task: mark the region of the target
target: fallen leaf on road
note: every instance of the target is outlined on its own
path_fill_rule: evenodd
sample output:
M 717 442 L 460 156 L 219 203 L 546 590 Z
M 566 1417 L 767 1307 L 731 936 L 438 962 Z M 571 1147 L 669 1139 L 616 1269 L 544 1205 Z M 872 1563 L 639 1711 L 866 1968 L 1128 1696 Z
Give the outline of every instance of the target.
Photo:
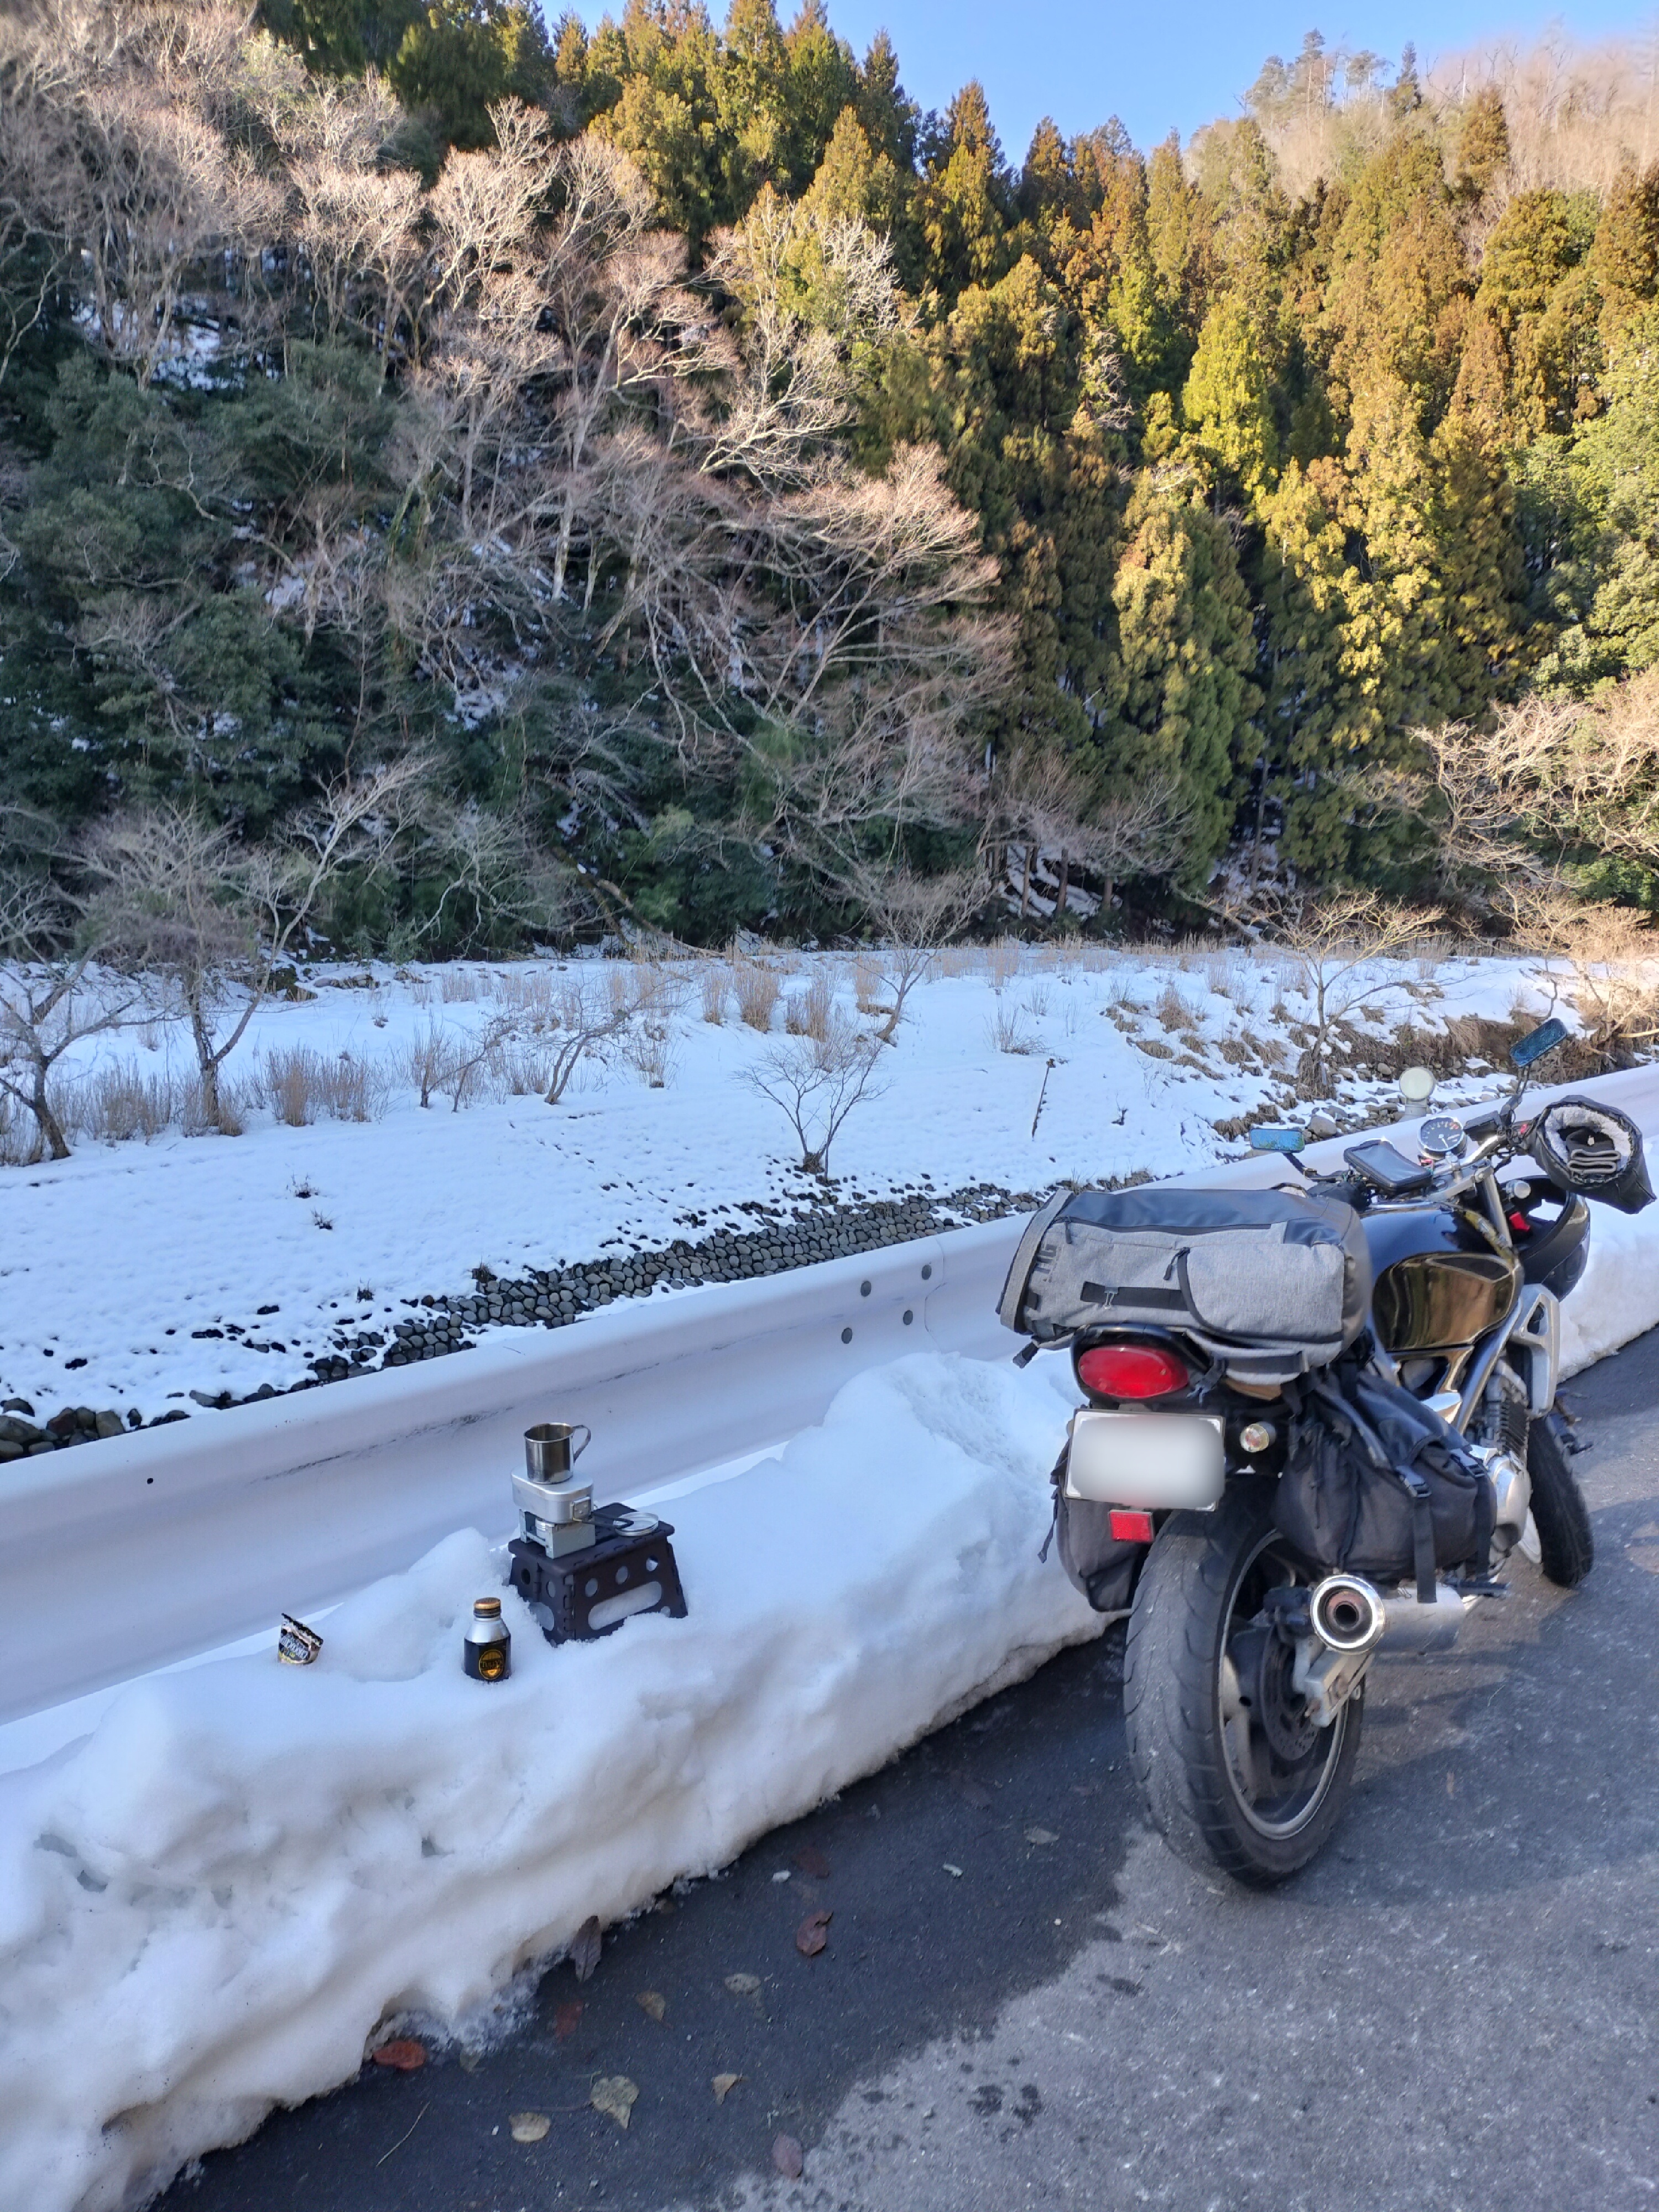
M 581 2001 L 572 2000 L 559 2003 L 555 2014 L 555 2036 L 559 2042 L 565 2040 L 574 2033 L 582 2017 L 584 2006 Z
M 370 2055 L 375 2064 L 405 2072 L 417 2070 L 427 2063 L 428 2054 L 424 2045 L 412 2038 L 393 2039 L 378 2047 Z
M 723 2104 L 730 2091 L 746 2077 L 736 2073 L 723 2073 L 712 2077 L 712 2087 L 717 2106 Z
M 591 1916 L 580 1926 L 571 1943 L 568 1954 L 579 1981 L 584 1982 L 592 1976 L 599 1960 L 601 1951 L 601 1936 L 600 1924 L 597 1916 Z
M 821 1850 L 809 1844 L 799 1847 L 793 1855 L 793 1863 L 796 1869 L 813 1879 L 823 1880 L 830 1878 L 831 1870 L 830 1863 Z
M 541 2112 L 524 2112 L 510 2115 L 509 2124 L 513 2140 L 524 2145 L 541 2142 L 549 2133 L 551 2123 L 549 2116 Z
M 965 1781 L 960 1784 L 960 1794 L 968 1803 L 979 1809 L 988 1809 L 994 1802 L 993 1793 L 982 1784 L 974 1781 Z
M 637 2086 L 626 2076 L 601 2077 L 595 2081 L 590 2091 L 590 2102 L 595 2109 L 612 2118 L 624 2130 L 628 2129 L 631 2109 L 639 2094 Z
M 796 1948 L 803 1956 L 811 1957 L 821 1954 L 827 1946 L 828 1929 L 832 1915 L 828 1910 L 819 1910 L 808 1915 L 797 1929 L 795 1938 Z
M 659 2022 L 665 2019 L 666 2003 L 662 1994 L 652 1989 L 636 1992 L 636 2001 L 642 2009 L 653 2021 Z
M 794 2179 L 800 2178 L 804 2164 L 801 2146 L 795 2138 L 781 2133 L 775 2139 L 772 2148 L 772 2160 L 775 2170 L 787 2179 Z
M 483 2054 L 477 2051 L 462 2050 L 459 2055 L 459 2063 L 462 2069 L 469 2074 L 475 2073 L 482 2063 Z
M 725 1986 L 731 1994 L 740 1996 L 752 1996 L 761 1988 L 760 1978 L 751 1973 L 738 1972 L 725 1977 Z
M 1056 1833 L 1040 1827 L 1030 1827 L 1024 1832 L 1024 1838 L 1030 1845 L 1040 1846 L 1051 1844 L 1060 1840 Z
M 944 1870 L 955 1878 L 962 1878 L 963 1871 L 962 1868 L 949 1863 L 942 1863 Z

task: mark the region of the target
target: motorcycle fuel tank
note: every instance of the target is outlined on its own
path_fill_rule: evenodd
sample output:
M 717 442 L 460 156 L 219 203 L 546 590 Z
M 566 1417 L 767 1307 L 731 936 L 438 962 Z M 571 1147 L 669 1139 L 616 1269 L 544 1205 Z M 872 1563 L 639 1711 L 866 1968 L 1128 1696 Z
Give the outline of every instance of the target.
M 1521 1264 L 1514 1255 L 1494 1249 L 1475 1231 L 1467 1227 L 1450 1211 L 1428 1209 L 1367 1215 L 1364 1224 L 1374 1269 L 1373 1315 L 1378 1335 L 1387 1351 L 1397 1357 L 1419 1353 L 1446 1352 L 1471 1345 L 1507 1313 L 1521 1280 Z

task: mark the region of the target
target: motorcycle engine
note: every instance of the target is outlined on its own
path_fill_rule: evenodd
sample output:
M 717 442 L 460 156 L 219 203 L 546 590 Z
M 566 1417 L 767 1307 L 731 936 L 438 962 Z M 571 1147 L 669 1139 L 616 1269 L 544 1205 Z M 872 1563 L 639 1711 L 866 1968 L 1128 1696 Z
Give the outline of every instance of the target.
M 1492 1549 L 1497 1555 L 1506 1555 L 1520 1540 L 1527 1524 L 1530 1504 L 1530 1479 L 1526 1462 L 1527 1436 L 1529 1415 L 1527 1387 L 1507 1365 L 1498 1366 L 1489 1382 L 1470 1441 L 1492 1479 L 1496 1495 L 1496 1519 Z

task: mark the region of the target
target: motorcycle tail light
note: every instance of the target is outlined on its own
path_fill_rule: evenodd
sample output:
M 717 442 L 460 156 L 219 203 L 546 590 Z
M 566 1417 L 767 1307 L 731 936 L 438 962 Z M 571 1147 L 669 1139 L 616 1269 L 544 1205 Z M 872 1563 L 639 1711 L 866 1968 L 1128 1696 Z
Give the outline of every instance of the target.
M 1152 1542 L 1155 1532 L 1151 1514 L 1142 1510 L 1110 1509 L 1109 1518 L 1109 1532 L 1113 1540 L 1146 1544 Z
M 1190 1378 L 1189 1369 L 1179 1357 L 1161 1346 L 1139 1344 L 1099 1345 L 1084 1352 L 1076 1361 L 1076 1372 L 1082 1387 L 1092 1395 L 1120 1400 L 1151 1400 L 1185 1388 Z

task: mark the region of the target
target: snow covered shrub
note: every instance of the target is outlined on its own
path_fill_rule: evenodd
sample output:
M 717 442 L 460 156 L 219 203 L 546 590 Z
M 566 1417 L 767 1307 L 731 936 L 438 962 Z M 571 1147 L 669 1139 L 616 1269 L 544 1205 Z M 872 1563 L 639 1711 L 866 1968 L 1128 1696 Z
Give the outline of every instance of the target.
M 745 1024 L 763 1033 L 769 1033 L 780 993 L 779 978 L 771 968 L 741 957 L 733 964 L 733 983 L 740 1018 Z
M 798 1037 L 773 1045 L 757 1066 L 743 1071 L 738 1079 L 781 1109 L 792 1127 L 800 1150 L 802 1171 L 828 1178 L 830 1147 L 850 1113 L 862 1101 L 879 1095 L 886 1085 L 875 1076 L 882 1050 L 880 1040 L 861 1030 L 843 1015 L 837 1015 L 823 1040 Z
M 790 997 L 785 1006 L 785 1027 L 790 1035 L 805 1036 L 821 1042 L 828 1038 L 833 1012 L 833 979 L 827 970 L 820 969 L 813 976 L 806 989 Z

